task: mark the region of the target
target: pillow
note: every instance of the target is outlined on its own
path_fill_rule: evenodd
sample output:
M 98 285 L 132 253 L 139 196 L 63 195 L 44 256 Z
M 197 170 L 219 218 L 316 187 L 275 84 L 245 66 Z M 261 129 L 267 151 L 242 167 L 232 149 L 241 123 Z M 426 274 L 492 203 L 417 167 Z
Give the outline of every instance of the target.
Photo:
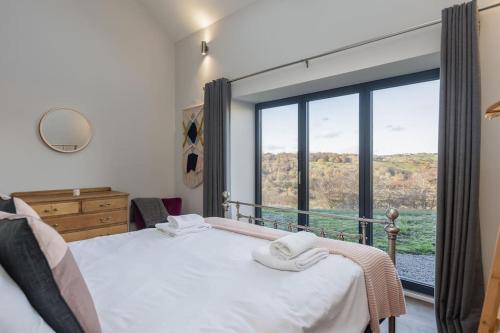
M 0 211 L 4 211 L 3 212 L 15 214 L 16 212 L 16 208 L 14 202 L 14 200 L 9 198 L 7 199 L 4 197 L 0 197 Z
M 0 268 L 0 294 L 2 298 L 2 302 L 0 302 L 0 332 L 54 332 L 40 316 L 31 305 L 21 289 L 19 287 L 5 271 L 1 265 Z
M 11 214 L 0 212 L 0 264 L 24 292 L 28 300 L 50 327 L 57 332 L 76 332 L 101 333 L 101 328 L 92 298 L 70 250 L 60 235 L 48 225 L 36 218 L 29 216 Z
M 33 208 L 26 203 L 26 202 L 19 198 L 11 198 L 8 196 L 0 194 L 0 211 L 1 211 L 13 214 L 22 215 L 32 216 L 40 220 L 40 217 Z

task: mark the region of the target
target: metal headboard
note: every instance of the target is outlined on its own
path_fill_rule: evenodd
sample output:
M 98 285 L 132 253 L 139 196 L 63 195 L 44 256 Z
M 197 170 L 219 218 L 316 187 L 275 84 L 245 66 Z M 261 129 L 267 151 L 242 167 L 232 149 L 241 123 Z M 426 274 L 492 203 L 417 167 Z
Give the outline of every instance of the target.
M 312 227 L 300 225 L 296 223 L 282 221 L 242 214 L 240 210 L 242 205 L 244 206 L 281 212 L 286 212 L 306 215 L 309 216 L 315 216 L 331 218 L 337 220 L 351 221 L 359 223 L 360 227 L 360 234 L 346 233 L 342 231 L 336 232 L 335 237 L 344 241 L 346 236 L 358 238 L 361 243 L 367 245 L 367 232 L 369 224 L 376 224 L 384 226 L 388 241 L 388 247 L 387 252 L 395 266 L 396 264 L 396 249 L 397 237 L 400 231 L 396 224 L 396 220 L 399 216 L 398 210 L 394 208 L 387 209 L 386 214 L 387 219 L 378 219 L 359 217 L 354 217 L 314 211 L 307 211 L 289 208 L 275 207 L 258 204 L 230 200 L 230 192 L 226 191 L 222 193 L 223 199 L 223 206 L 226 218 L 231 218 L 230 213 L 231 204 L 236 207 L 236 219 L 239 220 L 243 218 L 248 220 L 248 222 L 254 224 L 257 222 L 267 222 L 272 223 L 274 228 L 277 229 L 279 225 L 286 226 L 288 231 L 313 231 L 323 237 L 327 238 L 327 234 L 324 228 Z M 390 333 L 395 333 L 395 317 L 390 317 L 388 328 Z

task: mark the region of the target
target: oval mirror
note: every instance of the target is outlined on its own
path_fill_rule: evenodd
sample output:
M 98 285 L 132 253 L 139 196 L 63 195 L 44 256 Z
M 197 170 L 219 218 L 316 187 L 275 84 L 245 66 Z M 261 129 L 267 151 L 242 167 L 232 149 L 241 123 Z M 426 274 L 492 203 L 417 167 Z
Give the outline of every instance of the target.
M 92 135 L 91 125 L 87 118 L 80 112 L 72 109 L 64 108 L 56 108 L 50 110 L 43 115 L 40 121 L 39 129 L 42 140 L 51 148 L 59 152 L 68 153 L 77 152 L 85 148 L 90 143 Z

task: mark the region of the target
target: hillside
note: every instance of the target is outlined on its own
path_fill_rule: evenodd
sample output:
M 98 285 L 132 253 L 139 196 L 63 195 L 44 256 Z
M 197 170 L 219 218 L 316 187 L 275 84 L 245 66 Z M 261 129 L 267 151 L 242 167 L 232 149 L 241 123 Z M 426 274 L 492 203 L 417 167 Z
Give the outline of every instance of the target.
M 435 209 L 436 203 L 437 154 L 419 153 L 421 154 L 406 154 L 374 156 L 373 188 L 374 204 L 375 208 L 395 207 L 413 209 Z M 309 172 L 310 208 L 337 209 L 358 209 L 358 162 L 358 156 L 353 154 L 319 153 L 311 153 L 310 158 Z M 297 190 L 297 163 L 296 154 L 288 153 L 281 153 L 277 154 L 265 153 L 262 160 L 262 186 L 263 202 L 270 205 L 287 206 L 296 206 Z

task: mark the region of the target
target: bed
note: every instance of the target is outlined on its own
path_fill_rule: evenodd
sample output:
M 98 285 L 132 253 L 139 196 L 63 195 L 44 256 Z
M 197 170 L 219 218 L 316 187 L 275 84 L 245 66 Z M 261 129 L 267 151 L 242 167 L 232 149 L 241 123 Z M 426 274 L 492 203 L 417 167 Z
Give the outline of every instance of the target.
M 364 331 L 369 321 L 369 315 L 363 273 L 360 267 L 342 256 L 333 255 L 307 270 L 297 273 L 286 272 L 269 269 L 251 260 L 251 250 L 269 241 L 212 228 L 208 231 L 181 237 L 172 238 L 153 228 L 131 233 L 91 239 L 69 244 L 92 295 L 104 332 L 245 332 L 249 333 L 300 332 L 332 332 L 359 333 Z
M 213 226 L 210 230 L 178 237 L 171 237 L 155 228 L 70 243 L 69 248 L 90 291 L 103 332 L 228 332 L 249 333 L 302 332 L 321 333 L 325 332 L 360 333 L 371 327 L 377 333 L 379 319 L 405 313 L 400 280 L 389 256 L 381 251 L 367 246 L 322 238 L 322 247 L 336 249 L 326 259 L 301 272 L 285 272 L 271 269 L 253 261 L 251 251 L 288 232 L 269 228 L 254 224 L 258 219 L 249 217 L 251 224 L 229 219 L 211 218 L 205 220 Z M 26 322 L 32 332 L 53 332 L 33 310 L 23 314 L 3 305 L 0 309 L 4 317 L 31 318 Z M 394 255 L 395 238 L 388 237 L 390 254 Z M 237 207 L 236 219 L 244 217 L 239 210 L 240 202 L 234 202 Z M 394 318 L 389 321 L 389 332 L 395 332 Z M 387 304 L 390 309 L 378 308 L 374 301 Z M 389 219 L 387 231 L 394 226 L 394 219 Z M 225 200 L 226 211 L 233 202 Z M 22 294 L 10 287 L 9 292 Z

